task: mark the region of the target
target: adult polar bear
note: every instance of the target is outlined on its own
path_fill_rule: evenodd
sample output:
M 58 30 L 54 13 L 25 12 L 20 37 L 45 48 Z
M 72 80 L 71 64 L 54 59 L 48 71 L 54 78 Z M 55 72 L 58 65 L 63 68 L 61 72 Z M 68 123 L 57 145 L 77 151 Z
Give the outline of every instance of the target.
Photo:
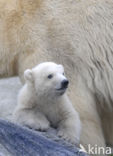
M 105 146 L 105 142 L 109 143 L 113 145 L 113 80 L 113 0 L 64 0 L 8 0 L 0 0 L 0 76 L 10 76 L 15 74 L 19 74 L 21 78 L 25 69 L 30 68 L 43 61 L 53 61 L 64 65 L 65 70 L 69 80 L 70 80 L 70 89 L 68 93 L 71 100 L 74 106 L 80 114 L 80 116 L 82 123 L 82 129 L 81 142 L 87 149 L 87 144 Z

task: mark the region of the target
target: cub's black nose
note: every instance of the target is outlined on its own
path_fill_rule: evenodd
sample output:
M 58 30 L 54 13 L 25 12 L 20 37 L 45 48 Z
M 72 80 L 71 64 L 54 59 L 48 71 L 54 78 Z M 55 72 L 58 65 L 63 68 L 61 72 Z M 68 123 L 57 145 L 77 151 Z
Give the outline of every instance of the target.
M 69 81 L 67 80 L 63 80 L 61 86 L 62 84 L 62 88 L 67 88 L 69 83 Z

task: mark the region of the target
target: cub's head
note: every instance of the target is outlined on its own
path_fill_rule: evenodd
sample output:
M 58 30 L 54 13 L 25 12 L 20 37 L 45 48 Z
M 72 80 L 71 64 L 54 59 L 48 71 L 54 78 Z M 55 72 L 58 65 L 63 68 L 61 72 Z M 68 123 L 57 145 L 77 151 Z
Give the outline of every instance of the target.
M 51 96 L 57 96 L 55 95 L 59 96 L 64 94 L 68 86 L 69 82 L 65 76 L 64 73 L 64 69 L 62 65 L 59 65 L 52 62 L 46 62 L 42 63 L 38 65 L 32 69 L 27 69 L 24 73 L 24 75 L 26 82 L 27 83 L 33 86 L 35 89 L 37 93 L 37 94 Z

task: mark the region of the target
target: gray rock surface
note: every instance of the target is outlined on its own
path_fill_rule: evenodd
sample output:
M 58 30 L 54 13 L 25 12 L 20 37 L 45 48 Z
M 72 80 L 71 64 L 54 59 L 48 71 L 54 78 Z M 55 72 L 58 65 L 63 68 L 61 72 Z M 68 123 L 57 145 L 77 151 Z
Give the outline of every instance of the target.
M 11 114 L 15 107 L 17 103 L 17 95 L 19 91 L 19 90 L 22 86 L 22 85 L 18 77 L 11 77 L 13 78 L 8 78 L 0 79 L 0 117 L 6 118 L 10 118 L 8 117 L 12 115 Z
M 40 132 L 31 130 L 27 128 L 22 127 L 3 120 L 0 120 L 0 149 L 1 153 L 0 154 L 4 156 L 85 156 L 85 154 L 79 151 L 79 148 L 72 146 L 67 143 L 64 142 L 55 136 L 54 137 L 55 132 L 54 134 L 55 131 L 50 129 L 48 132 Z

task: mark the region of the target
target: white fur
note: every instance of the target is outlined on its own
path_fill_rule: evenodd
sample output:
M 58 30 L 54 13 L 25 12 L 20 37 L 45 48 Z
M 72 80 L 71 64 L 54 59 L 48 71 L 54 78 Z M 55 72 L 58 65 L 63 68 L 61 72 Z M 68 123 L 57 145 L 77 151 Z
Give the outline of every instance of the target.
M 62 81 L 67 79 L 64 75 L 64 70 L 62 65 L 58 65 L 54 63 L 50 62 L 45 62 L 47 63 L 42 63 L 37 66 L 31 70 L 27 69 L 24 73 L 25 80 L 26 82 L 22 89 L 21 90 L 18 97 L 18 104 L 14 113 L 13 116 L 16 121 L 17 122 L 23 125 L 27 126 L 31 128 L 40 130 L 44 130 L 48 129 L 51 124 L 54 127 L 58 128 L 58 136 L 59 136 L 71 142 L 72 143 L 79 143 L 80 138 L 80 134 L 81 128 L 79 116 L 78 114 L 73 107 L 68 97 L 65 92 L 65 90 L 57 90 L 61 88 L 61 83 Z M 52 74 L 53 77 L 49 79 L 48 75 Z
M 53 61 L 57 62 L 65 67 L 66 74 L 70 82 L 70 86 L 67 93 L 75 109 L 79 112 L 82 125 L 82 131 L 80 139 L 80 143 L 87 149 L 89 143 L 93 148 L 96 144 L 100 147 L 105 147 L 107 143 L 113 146 L 113 75 L 113 6 L 113 0 L 8 0 L 0 0 L 0 76 L 11 76 L 17 74 L 20 76 L 21 80 L 23 80 L 23 73 L 27 68 L 31 68 L 40 62 L 49 61 Z

